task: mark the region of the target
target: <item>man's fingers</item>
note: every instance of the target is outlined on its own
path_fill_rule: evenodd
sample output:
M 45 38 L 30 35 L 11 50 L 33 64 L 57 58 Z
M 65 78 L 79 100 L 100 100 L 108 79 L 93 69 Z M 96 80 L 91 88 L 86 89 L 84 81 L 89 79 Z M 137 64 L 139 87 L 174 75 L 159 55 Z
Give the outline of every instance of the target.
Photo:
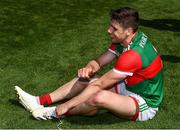
M 81 69 L 79 69 L 78 72 L 78 77 L 83 77 L 83 68 Z
M 83 73 L 82 77 L 85 78 L 89 78 L 90 73 L 90 69 L 88 68 L 83 68 Z
M 65 104 L 62 104 L 57 106 L 55 112 L 56 110 L 56 114 L 58 118 L 59 118 L 65 114 L 69 109 L 68 108 Z
M 57 106 L 55 110 L 57 118 L 60 118 L 59 114 L 57 110 Z
M 82 69 L 79 69 L 78 72 L 78 77 L 81 77 L 81 73 Z
M 91 68 L 81 68 L 83 69 L 79 69 L 78 72 L 78 77 L 85 78 L 90 78 L 90 75 L 93 73 Z
M 89 76 L 91 72 L 90 73 L 91 69 L 87 68 L 86 70 L 85 68 L 85 78 L 89 78 Z
M 84 68 L 80 69 L 78 71 L 78 77 L 84 78 Z
M 56 110 L 56 114 L 59 119 L 61 115 L 61 109 L 60 104 L 58 107 L 57 105 L 55 112 Z
M 82 77 L 85 78 L 86 74 L 86 68 L 83 68 L 82 71 Z

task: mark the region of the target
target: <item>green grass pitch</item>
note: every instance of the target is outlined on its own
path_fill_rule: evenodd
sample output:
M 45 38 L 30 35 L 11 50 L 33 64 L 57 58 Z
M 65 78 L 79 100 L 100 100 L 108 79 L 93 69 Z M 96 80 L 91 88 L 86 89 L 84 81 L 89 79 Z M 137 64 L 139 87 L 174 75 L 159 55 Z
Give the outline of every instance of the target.
M 34 95 L 40 95 L 53 90 L 68 81 L 76 75 L 77 69 L 84 66 L 88 61 L 94 58 L 107 49 L 110 40 L 107 34 L 107 30 L 109 22 L 109 11 L 112 9 L 127 6 L 135 8 L 140 12 L 141 22 L 140 30 L 144 32 L 150 37 L 157 49 L 161 54 L 164 64 L 165 96 L 158 113 L 154 119 L 146 122 L 133 122 L 117 118 L 109 112 L 92 117 L 83 117 L 79 116 L 69 117 L 62 120 L 61 128 L 65 129 L 72 128 L 114 128 L 118 129 L 159 128 L 180 128 L 180 40 L 180 0 L 90 0 L 1 0 L 0 3 L 0 128 L 26 129 L 30 128 L 57 129 L 58 120 L 38 121 L 33 118 L 30 113 L 25 110 L 17 101 L 14 86 L 19 85 L 25 90 Z M 98 73 L 102 74 L 112 68 L 113 63 Z

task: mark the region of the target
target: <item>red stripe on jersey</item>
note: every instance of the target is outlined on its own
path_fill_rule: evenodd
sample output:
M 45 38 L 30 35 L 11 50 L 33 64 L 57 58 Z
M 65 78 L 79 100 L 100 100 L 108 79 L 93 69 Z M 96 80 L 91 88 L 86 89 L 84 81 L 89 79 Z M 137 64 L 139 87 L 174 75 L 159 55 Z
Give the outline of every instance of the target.
M 158 55 L 151 64 L 144 69 L 139 71 L 135 72 L 132 77 L 130 77 L 126 78 L 126 82 L 128 86 L 131 86 L 139 83 L 145 80 L 150 79 L 157 75 L 161 70 L 163 67 L 162 61 L 160 57 L 160 55 Z

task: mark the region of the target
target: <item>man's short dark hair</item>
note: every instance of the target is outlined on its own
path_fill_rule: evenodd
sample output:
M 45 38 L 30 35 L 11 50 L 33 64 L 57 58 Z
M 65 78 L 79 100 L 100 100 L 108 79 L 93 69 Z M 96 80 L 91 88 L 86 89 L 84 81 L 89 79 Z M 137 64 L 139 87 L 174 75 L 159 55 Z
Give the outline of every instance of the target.
M 111 11 L 110 14 L 111 18 L 111 22 L 112 20 L 116 20 L 120 25 L 122 25 L 123 28 L 127 28 L 129 27 L 133 28 L 134 33 L 136 31 L 137 31 L 139 23 L 139 16 L 137 11 L 136 10 L 129 7 L 125 7 L 117 9 Z

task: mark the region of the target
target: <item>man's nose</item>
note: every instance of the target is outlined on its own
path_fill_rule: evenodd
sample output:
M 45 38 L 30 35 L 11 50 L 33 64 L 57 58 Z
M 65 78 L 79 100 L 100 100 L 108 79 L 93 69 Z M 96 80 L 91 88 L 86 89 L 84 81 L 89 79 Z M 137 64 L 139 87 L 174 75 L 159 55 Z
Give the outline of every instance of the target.
M 112 27 L 109 27 L 107 31 L 110 35 L 113 31 Z

